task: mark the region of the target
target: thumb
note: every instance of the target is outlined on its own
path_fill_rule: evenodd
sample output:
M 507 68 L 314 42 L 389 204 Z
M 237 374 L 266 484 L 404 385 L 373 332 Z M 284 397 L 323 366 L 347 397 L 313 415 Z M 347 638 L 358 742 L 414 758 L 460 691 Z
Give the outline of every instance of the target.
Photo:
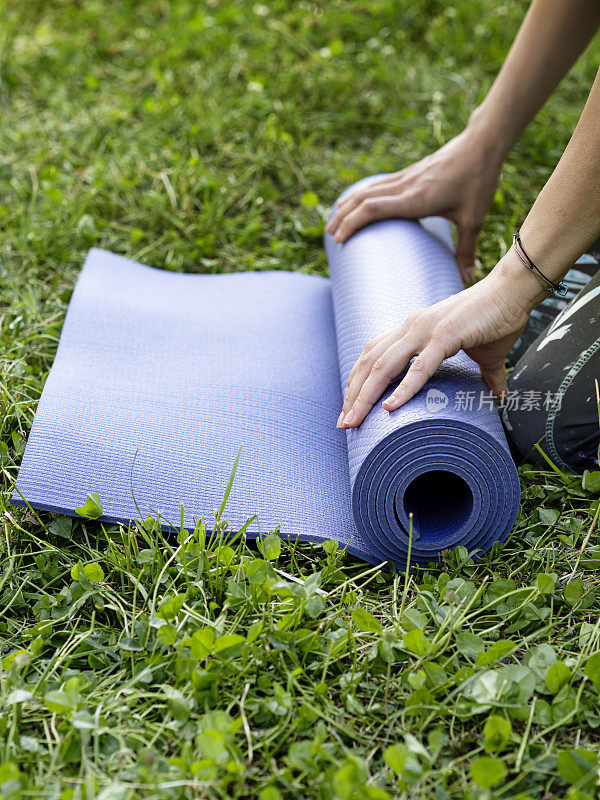
M 458 234 L 455 255 L 464 283 L 473 283 L 475 264 L 474 265 L 477 243 L 480 230 L 480 226 L 458 224 Z
M 489 390 L 499 399 L 508 394 L 508 390 L 505 365 L 504 364 L 504 358 L 502 360 L 490 365 L 480 366 L 480 373 Z

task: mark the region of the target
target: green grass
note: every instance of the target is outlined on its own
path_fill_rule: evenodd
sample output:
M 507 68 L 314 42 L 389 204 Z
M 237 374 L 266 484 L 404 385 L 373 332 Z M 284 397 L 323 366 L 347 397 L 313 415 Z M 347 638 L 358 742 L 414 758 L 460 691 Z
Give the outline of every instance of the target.
M 522 3 L 460 0 L 454 4 L 384 0 L 172 2 L 24 0 L 0 5 L 0 103 L 3 139 L 0 154 L 0 523 L 0 798 L 316 798 L 320 799 L 594 797 L 598 766 L 600 666 L 598 495 L 600 473 L 579 477 L 522 468 L 523 503 L 517 524 L 506 545 L 476 564 L 460 548 L 431 570 L 403 576 L 363 566 L 328 546 L 297 546 L 268 536 L 258 550 L 243 543 L 223 544 L 224 521 L 210 543 L 203 528 L 167 541 L 150 519 L 128 530 L 19 510 L 9 504 L 24 444 L 54 354 L 69 297 L 87 248 L 95 244 L 166 269 L 209 272 L 280 268 L 325 273 L 321 233 L 327 207 L 346 184 L 370 173 L 396 169 L 426 154 L 462 128 L 502 61 L 525 8 Z M 484 270 L 494 263 L 567 143 L 595 73 L 600 49 L 595 43 L 518 145 L 506 166 L 480 246 Z

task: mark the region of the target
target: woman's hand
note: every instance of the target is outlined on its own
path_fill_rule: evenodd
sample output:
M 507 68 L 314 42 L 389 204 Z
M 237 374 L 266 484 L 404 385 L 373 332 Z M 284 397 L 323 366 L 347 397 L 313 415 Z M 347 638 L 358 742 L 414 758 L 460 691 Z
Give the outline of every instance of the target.
M 404 371 L 412 358 L 416 356 L 400 383 L 383 403 L 384 409 L 391 412 L 401 407 L 419 391 L 445 360 L 462 349 L 479 365 L 482 377 L 490 390 L 498 397 L 507 391 L 505 357 L 525 326 L 529 313 L 546 295 L 533 275 L 525 269 L 511 249 L 486 278 L 474 285 L 432 306 L 411 314 L 401 326 L 368 343 L 350 373 L 342 410 L 337 425 L 342 428 L 354 428 L 359 426 L 391 381 Z
M 359 229 L 371 222 L 393 217 L 418 218 L 437 215 L 445 217 L 457 224 L 456 257 L 464 282 L 473 282 L 474 262 L 478 237 L 493 198 L 505 152 L 490 140 L 489 134 L 469 128 L 431 155 L 401 171 L 384 177 L 354 191 L 338 202 L 336 211 L 326 227 L 327 232 L 334 235 L 335 241 L 344 242 Z

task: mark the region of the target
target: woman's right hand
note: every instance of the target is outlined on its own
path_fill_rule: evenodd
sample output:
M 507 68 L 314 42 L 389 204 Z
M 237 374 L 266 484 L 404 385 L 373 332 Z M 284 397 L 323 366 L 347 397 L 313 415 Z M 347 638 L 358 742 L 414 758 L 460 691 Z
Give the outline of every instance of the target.
M 366 344 L 350 373 L 338 424 L 341 428 L 354 428 L 359 426 L 391 381 L 406 370 L 402 379 L 392 393 L 383 402 L 384 409 L 392 413 L 410 400 L 435 373 L 444 361 L 462 350 L 479 365 L 481 375 L 491 392 L 499 398 L 507 392 L 505 357 L 523 330 L 530 312 L 547 294 L 534 275 L 524 268 L 512 247 L 489 274 L 479 282 L 431 306 L 414 312 L 400 325 Z
M 325 229 L 339 242 L 344 242 L 359 229 L 374 221 L 390 218 L 421 218 L 429 216 L 442 216 L 454 222 L 457 227 L 456 257 L 464 282 L 471 282 L 474 276 L 476 248 L 479 234 L 494 196 L 504 155 L 498 152 L 490 137 L 468 128 L 437 151 L 403 170 L 383 177 L 350 193 L 339 201 L 335 212 Z

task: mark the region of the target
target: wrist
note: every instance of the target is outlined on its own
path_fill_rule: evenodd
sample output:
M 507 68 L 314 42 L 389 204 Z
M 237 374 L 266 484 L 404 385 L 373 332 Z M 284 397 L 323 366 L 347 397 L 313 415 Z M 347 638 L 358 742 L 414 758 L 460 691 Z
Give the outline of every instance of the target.
M 493 269 L 489 276 L 493 281 L 496 290 L 502 294 L 510 307 L 527 315 L 545 299 L 549 296 L 549 292 L 529 269 L 525 267 L 511 247 Z
M 470 139 L 484 152 L 486 158 L 490 158 L 497 162 L 498 168 L 502 165 L 514 143 L 514 135 L 509 126 L 497 119 L 497 116 L 487 109 L 485 102 L 472 112 L 465 130 Z

